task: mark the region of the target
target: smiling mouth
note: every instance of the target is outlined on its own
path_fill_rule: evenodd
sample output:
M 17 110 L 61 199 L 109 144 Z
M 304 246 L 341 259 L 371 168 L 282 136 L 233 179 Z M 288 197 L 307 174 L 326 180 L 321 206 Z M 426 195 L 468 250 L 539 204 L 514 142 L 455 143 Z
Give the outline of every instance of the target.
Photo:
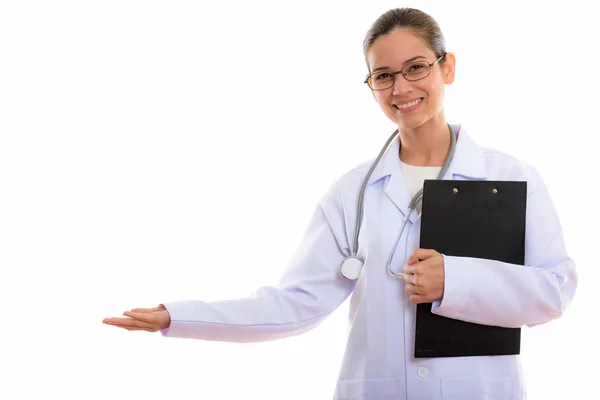
M 423 99 L 424 98 L 419 98 L 415 100 L 408 103 L 402 104 L 394 104 L 394 107 L 400 110 L 402 110 L 410 108 L 415 106 L 420 103 Z

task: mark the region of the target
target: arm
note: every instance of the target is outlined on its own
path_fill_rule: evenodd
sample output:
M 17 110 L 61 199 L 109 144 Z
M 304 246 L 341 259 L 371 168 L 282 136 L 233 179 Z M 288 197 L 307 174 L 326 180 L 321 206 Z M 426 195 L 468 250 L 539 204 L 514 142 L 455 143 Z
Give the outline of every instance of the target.
M 574 263 L 568 255 L 566 250 L 561 227 L 556 211 L 542 178 L 531 168 L 528 182 L 528 191 L 525 250 L 525 266 L 505 263 L 497 261 L 464 257 L 444 256 L 445 279 L 443 299 L 432 304 L 432 312 L 439 315 L 481 324 L 508 327 L 532 326 L 542 324 L 562 316 L 574 296 L 577 285 L 577 275 Z
M 293 259 L 276 287 L 264 287 L 259 289 L 253 297 L 219 302 L 187 301 L 163 303 L 170 315 L 171 322 L 169 327 L 161 331 L 163 336 L 217 341 L 240 342 L 253 342 L 273 340 L 303 333 L 317 326 L 347 298 L 353 289 L 354 284 L 344 279 L 340 272 L 340 264 L 349 252 L 345 230 L 344 214 L 338 193 L 334 186 L 318 205 L 311 219 L 302 241 Z

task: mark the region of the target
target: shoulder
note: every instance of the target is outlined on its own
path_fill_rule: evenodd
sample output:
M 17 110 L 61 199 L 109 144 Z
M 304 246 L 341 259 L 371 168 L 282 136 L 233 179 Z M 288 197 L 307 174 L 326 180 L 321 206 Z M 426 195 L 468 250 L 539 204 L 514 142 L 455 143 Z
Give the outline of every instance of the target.
M 459 146 L 457 146 L 457 171 L 465 171 L 467 176 L 477 176 L 484 177 L 488 180 L 499 180 L 522 181 L 528 182 L 528 191 L 534 190 L 544 184 L 540 175 L 535 167 L 526 161 L 506 151 L 483 144 L 478 143 L 478 139 L 472 136 L 461 128 L 462 142 L 459 155 Z
M 541 186 L 545 186 L 543 180 L 536 167 L 522 159 L 504 151 L 498 149 L 486 147 L 481 147 L 487 170 L 488 176 L 488 180 L 505 180 L 524 181 L 528 182 L 528 190 L 529 192 Z
M 341 213 L 346 219 L 353 219 L 355 216 L 360 189 L 375 159 L 376 158 L 362 162 L 333 180 L 321 200 L 321 206 L 325 209 L 326 213 L 331 212 Z
M 339 196 L 344 197 L 349 193 L 357 192 L 359 189 L 375 159 L 362 162 L 335 179 L 334 179 L 329 188 L 329 192 L 336 192 Z
M 342 193 L 346 193 L 348 191 L 357 191 L 362 183 L 366 177 L 375 160 L 375 158 L 362 162 L 339 177 L 332 184 L 337 187 Z
M 501 174 L 509 174 L 522 173 L 531 166 L 527 164 L 524 160 L 520 159 L 513 155 L 503 151 L 494 148 L 484 147 L 480 147 L 489 173 L 494 175 Z

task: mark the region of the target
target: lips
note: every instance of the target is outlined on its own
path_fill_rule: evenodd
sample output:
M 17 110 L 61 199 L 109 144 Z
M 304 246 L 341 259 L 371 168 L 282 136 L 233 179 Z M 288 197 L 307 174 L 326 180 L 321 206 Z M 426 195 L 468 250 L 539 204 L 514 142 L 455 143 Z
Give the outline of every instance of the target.
M 417 105 L 422 102 L 423 98 L 418 98 L 409 102 L 400 103 L 396 104 L 393 104 L 394 107 L 400 110 L 403 110 L 411 108 Z

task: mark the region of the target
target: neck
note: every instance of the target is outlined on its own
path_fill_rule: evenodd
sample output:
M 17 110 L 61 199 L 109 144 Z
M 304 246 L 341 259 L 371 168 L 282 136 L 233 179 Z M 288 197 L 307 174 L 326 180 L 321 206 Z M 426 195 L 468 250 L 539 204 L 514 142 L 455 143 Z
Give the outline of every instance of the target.
M 444 163 L 451 145 L 451 140 L 449 128 L 444 118 L 431 120 L 418 128 L 410 129 L 403 127 L 399 127 L 399 134 L 401 143 L 400 150 L 400 158 L 404 163 L 417 166 L 442 166 Z

